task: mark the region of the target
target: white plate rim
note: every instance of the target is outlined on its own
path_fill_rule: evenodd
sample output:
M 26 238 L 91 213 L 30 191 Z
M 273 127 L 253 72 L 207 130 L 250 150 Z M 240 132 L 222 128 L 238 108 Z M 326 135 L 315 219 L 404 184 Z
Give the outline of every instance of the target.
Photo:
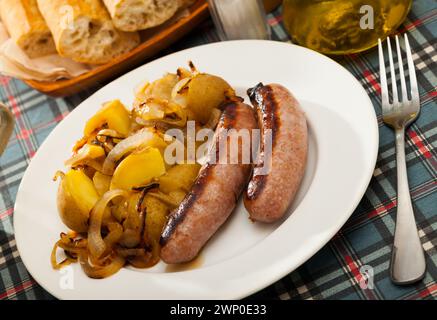
M 329 63 L 334 63 L 343 73 L 348 74 L 352 83 L 359 86 L 362 93 L 362 99 L 367 98 L 367 103 L 373 112 L 373 127 L 369 131 L 372 135 L 368 137 L 373 143 L 374 147 L 371 154 L 372 163 L 369 163 L 372 170 L 369 170 L 360 187 L 353 201 L 354 204 L 347 213 L 343 215 L 343 219 L 337 221 L 336 226 L 332 228 L 333 231 L 325 235 L 323 240 L 320 241 L 319 245 L 312 248 L 294 262 L 292 268 L 283 268 L 272 275 L 268 275 L 256 284 L 227 296 L 226 299 L 239 299 L 245 297 L 258 291 L 280 279 L 301 265 L 322 248 L 340 229 L 349 218 L 359 203 L 365 192 L 372 177 L 377 158 L 379 141 L 377 120 L 373 105 L 367 94 L 356 78 L 345 68 L 335 61 L 325 56 L 306 48 L 290 44 L 280 42 L 259 40 L 239 40 L 219 43 L 208 44 L 193 48 L 183 50 L 160 58 L 135 69 L 128 73 L 109 83 L 82 102 L 63 121 L 80 109 L 82 105 L 86 104 L 88 100 L 96 96 L 109 85 L 114 82 L 119 81 L 152 63 L 157 64 L 163 60 L 182 53 L 186 54 L 192 50 L 205 47 L 238 44 L 260 44 L 265 45 L 269 43 L 272 45 L 292 47 L 297 50 L 303 50 Z M 60 294 L 45 286 L 44 281 L 37 274 L 33 274 L 31 264 L 26 255 L 21 257 L 22 261 L 33 278 L 46 290 L 53 295 L 59 298 L 64 298 Z M 22 249 L 21 230 L 15 213 L 20 211 L 16 200 L 14 215 L 14 227 L 16 238 L 17 248 L 21 255 Z M 30 170 L 26 170 L 17 193 L 17 200 L 19 199 L 20 192 L 27 179 L 30 174 Z M 46 139 L 42 144 L 39 149 L 43 148 L 49 139 Z M 207 270 L 216 266 L 210 266 L 200 270 Z M 134 297 L 134 299 L 142 299 L 142 297 Z M 98 297 L 91 297 L 92 300 Z M 175 297 L 169 297 L 170 300 Z

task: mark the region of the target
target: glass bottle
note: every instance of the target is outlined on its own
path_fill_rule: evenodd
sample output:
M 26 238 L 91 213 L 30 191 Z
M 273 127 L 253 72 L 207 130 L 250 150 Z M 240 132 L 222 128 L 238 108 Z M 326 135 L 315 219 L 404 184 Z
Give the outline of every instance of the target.
M 326 54 L 348 54 L 366 50 L 376 45 L 379 37 L 383 39 L 396 30 L 404 20 L 412 5 L 412 0 L 283 0 L 283 17 L 285 25 L 294 42 L 304 46 Z

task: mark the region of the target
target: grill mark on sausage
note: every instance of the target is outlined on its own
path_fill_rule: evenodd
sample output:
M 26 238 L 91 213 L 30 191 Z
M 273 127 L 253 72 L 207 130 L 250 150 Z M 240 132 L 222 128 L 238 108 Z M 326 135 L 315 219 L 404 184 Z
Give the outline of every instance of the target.
M 205 188 L 205 184 L 206 184 L 210 176 L 210 172 L 214 165 L 209 163 L 202 171 L 193 186 L 192 189 L 182 202 L 178 209 L 171 214 L 168 222 L 162 233 L 160 240 L 160 245 L 163 246 L 167 243 L 179 224 L 182 223 L 188 212 L 195 202 L 202 194 Z
M 222 114 L 221 119 L 221 124 L 223 128 L 227 129 L 234 128 L 235 126 L 235 122 L 237 114 L 236 102 L 227 102 L 229 103 L 225 103 L 222 107 L 224 111 Z
M 198 198 L 202 195 L 209 178 L 213 178 L 210 172 L 216 164 L 208 163 L 201 171 L 190 192 L 185 198 L 177 209 L 170 215 L 169 220 L 161 235 L 160 242 L 161 247 L 165 245 L 171 237 L 180 223 L 182 223 L 188 212 Z M 237 106 L 236 102 L 229 102 L 222 105 L 224 111 L 221 117 L 219 126 L 226 129 L 234 128 L 237 115 Z M 219 142 L 217 139 L 215 151 L 216 151 L 215 158 L 216 156 L 215 162 L 219 163 Z M 217 130 L 219 130 L 218 126 Z
M 261 83 L 253 88 L 248 89 L 247 93 L 252 103 L 257 108 L 257 116 L 260 129 L 263 131 L 270 129 L 272 133 L 272 146 L 271 151 L 275 147 L 277 131 L 280 125 L 280 121 L 278 103 L 274 97 L 273 90 L 269 85 L 265 86 Z M 250 201 L 255 199 L 262 193 L 267 181 L 267 175 L 254 175 L 249 184 L 247 190 L 247 197 Z M 261 138 L 260 145 L 260 153 L 258 157 L 258 162 L 255 166 L 255 168 L 263 167 L 265 159 L 265 145 L 263 140 Z

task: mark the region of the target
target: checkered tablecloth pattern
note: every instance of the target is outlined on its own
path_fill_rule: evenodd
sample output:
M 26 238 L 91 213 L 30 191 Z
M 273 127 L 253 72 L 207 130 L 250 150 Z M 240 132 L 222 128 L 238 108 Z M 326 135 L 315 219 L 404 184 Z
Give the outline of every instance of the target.
M 378 116 L 380 139 L 379 155 L 373 178 L 365 195 L 353 215 L 342 229 L 324 248 L 298 269 L 276 283 L 256 294 L 251 298 L 287 299 L 437 299 L 437 98 L 436 78 L 437 66 L 437 2 L 433 0 L 415 0 L 411 12 L 399 31 L 408 33 L 414 53 L 422 105 L 420 117 L 409 129 L 407 135 L 407 161 L 412 199 L 423 247 L 426 251 L 427 271 L 425 279 L 416 285 L 401 287 L 391 284 L 388 270 L 395 223 L 396 201 L 396 171 L 394 138 L 393 131 L 382 124 L 381 115 L 377 51 L 373 49 L 363 54 L 351 55 L 338 59 L 361 83 L 371 98 Z M 54 127 L 76 106 L 93 92 L 86 92 L 64 99 L 49 98 L 28 87 L 20 81 L 0 76 L 0 100 L 6 103 L 14 113 L 16 121 L 15 133 L 0 160 L 0 299 L 53 299 L 31 277 L 22 263 L 15 243 L 13 226 L 14 202 L 22 176 L 35 152 Z M 194 32 L 160 55 L 218 40 L 211 21 L 206 21 Z M 276 40 L 285 41 L 289 40 L 281 22 L 280 9 L 268 16 Z M 373 289 L 362 289 L 360 282 L 362 278 L 360 270 L 363 266 L 370 266 L 373 271 Z

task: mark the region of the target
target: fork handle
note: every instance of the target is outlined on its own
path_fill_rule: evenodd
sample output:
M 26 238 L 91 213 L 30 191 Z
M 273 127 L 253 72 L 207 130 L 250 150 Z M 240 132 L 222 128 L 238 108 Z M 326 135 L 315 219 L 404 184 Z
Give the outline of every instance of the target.
M 395 130 L 396 140 L 397 179 L 397 211 L 396 224 L 390 271 L 391 278 L 394 283 L 401 285 L 411 284 L 420 280 L 424 277 L 426 269 L 426 265 L 424 253 L 418 233 L 413 210 L 409 188 L 405 152 L 405 128 L 399 128 Z

